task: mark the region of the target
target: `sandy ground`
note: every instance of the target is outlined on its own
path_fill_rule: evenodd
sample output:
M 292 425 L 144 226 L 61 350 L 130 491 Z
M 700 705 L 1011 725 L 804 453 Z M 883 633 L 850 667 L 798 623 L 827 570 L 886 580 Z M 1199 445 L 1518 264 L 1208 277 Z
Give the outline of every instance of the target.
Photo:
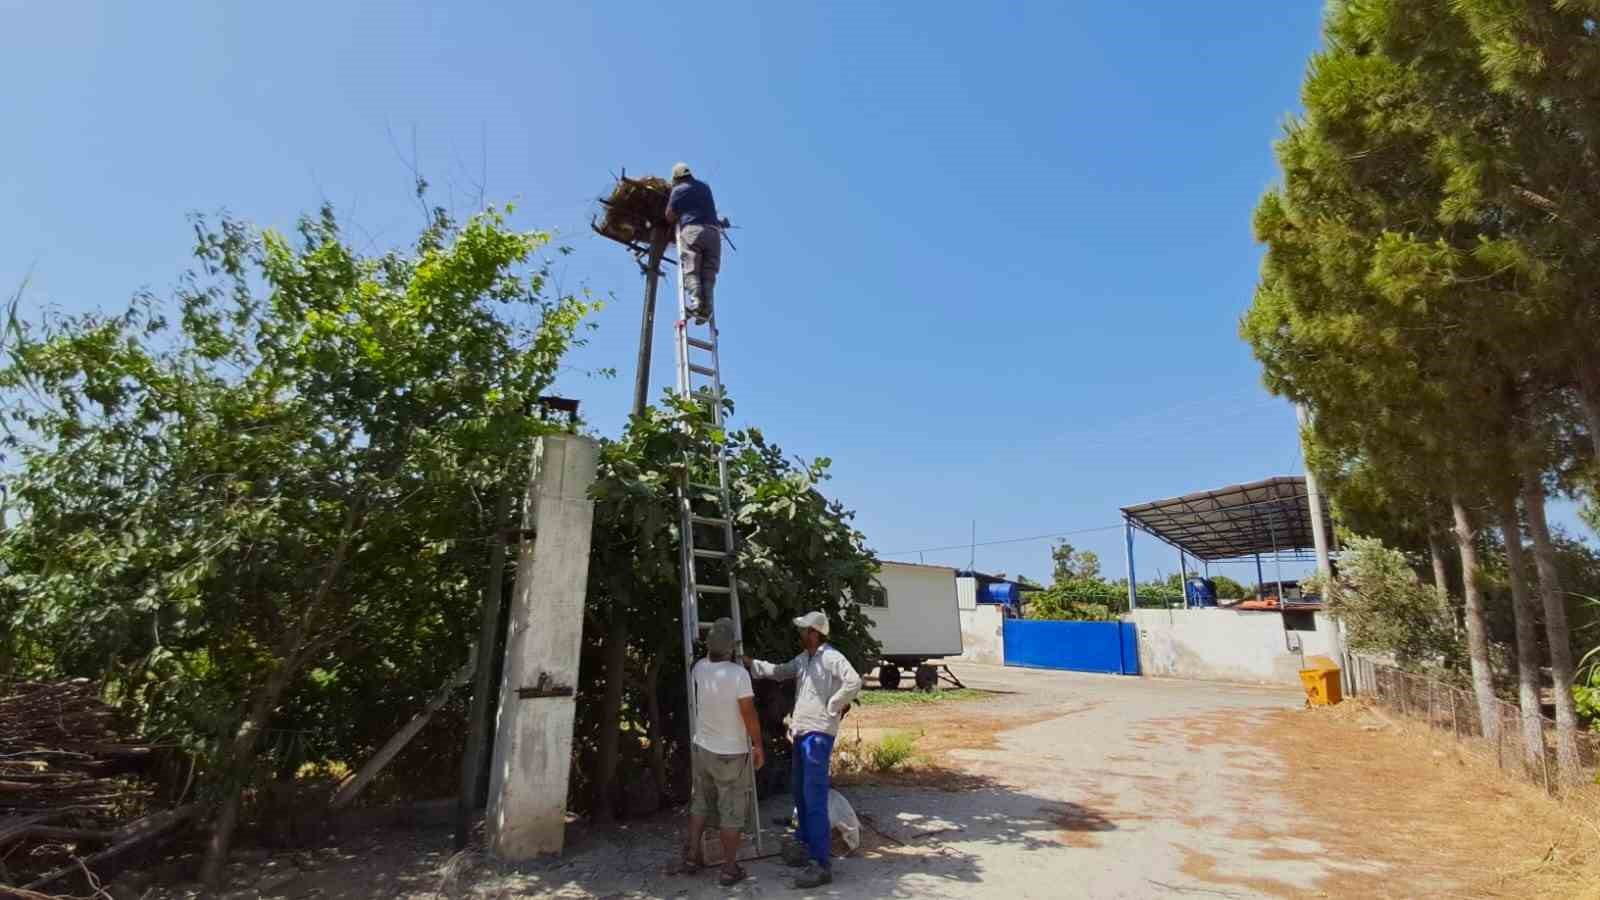
M 1336 710 L 1305 711 L 1297 691 L 966 665 L 955 670 L 971 686 L 995 692 L 979 700 L 856 709 L 840 740 L 873 740 L 892 729 L 918 733 L 922 759 L 908 772 L 888 778 L 848 778 L 841 787 L 867 826 L 862 850 L 835 863 L 835 884 L 807 895 L 789 887 L 789 872 L 773 859 L 748 863 L 752 878 L 733 889 L 720 889 L 710 873 L 687 878 L 661 874 L 674 856 L 680 819 L 674 815 L 602 831 L 575 829 L 563 859 L 519 868 L 500 867 L 474 855 L 450 858 L 446 831 L 387 832 L 288 858 L 248 861 L 238 869 L 232 897 L 374 898 L 423 896 L 624 898 L 797 897 L 1385 897 L 1578 895 L 1594 847 L 1584 825 L 1535 791 L 1500 778 L 1454 753 L 1449 742 L 1411 734 L 1349 704 Z M 771 798 L 767 818 L 786 810 L 788 798 Z

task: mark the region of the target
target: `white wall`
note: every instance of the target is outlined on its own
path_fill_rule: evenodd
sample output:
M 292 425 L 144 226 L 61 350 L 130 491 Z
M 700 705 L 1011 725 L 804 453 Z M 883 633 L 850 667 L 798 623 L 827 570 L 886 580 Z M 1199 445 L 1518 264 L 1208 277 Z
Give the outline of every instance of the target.
M 969 576 L 958 576 L 957 584 L 958 608 L 962 610 L 971 610 L 977 608 L 977 593 L 976 578 Z
M 877 580 L 887 593 L 887 607 L 864 607 L 863 611 L 875 622 L 870 632 L 882 644 L 882 656 L 908 656 L 930 658 L 959 656 L 962 652 L 962 632 L 958 608 L 955 568 L 891 562 L 883 562 Z
M 960 617 L 963 647 L 961 658 L 968 661 L 998 665 L 1004 665 L 1003 613 L 1000 606 L 992 604 L 975 605 L 971 608 L 960 609 Z
M 1316 631 L 1285 631 L 1282 613 L 1271 611 L 1241 611 L 1215 608 L 1184 610 L 1137 610 L 1122 617 L 1137 626 L 1141 670 L 1144 675 L 1241 682 L 1299 684 L 1298 673 L 1306 659 L 1317 654 L 1331 656 L 1333 621 L 1321 613 L 1315 614 Z M 1301 652 L 1288 649 L 1297 639 Z

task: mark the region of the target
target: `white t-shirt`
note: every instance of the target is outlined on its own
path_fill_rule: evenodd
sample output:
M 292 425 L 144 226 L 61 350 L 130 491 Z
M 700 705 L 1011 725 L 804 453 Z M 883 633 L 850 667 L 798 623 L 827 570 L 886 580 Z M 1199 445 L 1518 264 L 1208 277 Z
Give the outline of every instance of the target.
M 694 665 L 693 674 L 697 697 L 697 714 L 693 742 L 713 753 L 728 755 L 743 754 L 749 751 L 750 743 L 739 707 L 739 699 L 753 697 L 753 686 L 749 674 L 741 665 L 731 662 L 714 662 L 703 658 Z

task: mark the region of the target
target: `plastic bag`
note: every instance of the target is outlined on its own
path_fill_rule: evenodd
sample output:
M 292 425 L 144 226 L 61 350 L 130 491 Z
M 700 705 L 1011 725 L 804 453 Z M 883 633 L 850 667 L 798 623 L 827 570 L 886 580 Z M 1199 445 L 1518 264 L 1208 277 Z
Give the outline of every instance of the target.
M 848 852 L 852 852 L 860 846 L 860 823 L 849 801 L 836 790 L 830 789 L 828 801 L 828 813 L 831 835 L 841 841 Z M 795 821 L 799 818 L 797 812 L 791 811 Z

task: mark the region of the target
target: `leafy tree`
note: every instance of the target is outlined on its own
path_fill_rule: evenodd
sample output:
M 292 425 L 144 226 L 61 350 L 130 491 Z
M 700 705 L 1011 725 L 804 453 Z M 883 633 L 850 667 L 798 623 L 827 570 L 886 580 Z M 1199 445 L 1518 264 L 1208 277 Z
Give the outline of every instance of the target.
M 171 304 L 141 294 L 123 314 L 55 317 L 17 325 L 0 383 L 7 400 L 8 442 L 21 466 L 12 483 L 18 520 L 0 542 L 0 613 L 35 667 L 107 678 L 112 694 L 141 715 L 150 734 L 179 738 L 204 758 L 218 805 L 205 865 L 207 881 L 217 879 L 263 739 L 291 685 L 315 668 L 324 685 L 354 672 L 454 667 L 467 652 L 459 626 L 476 603 L 463 567 L 499 525 L 485 520 L 481 497 L 520 479 L 528 441 L 544 427 L 525 412 L 550 383 L 587 307 L 575 297 L 546 298 L 546 275 L 535 259 L 549 235 L 508 230 L 502 212 L 491 209 L 459 224 L 437 210 L 410 249 L 365 257 L 346 241 L 331 208 L 301 220 L 296 238 L 233 221 L 196 221 L 198 269 L 184 276 Z
M 1063 541 L 1053 546 L 1051 553 L 1053 565 L 1053 581 L 1060 582 L 1082 579 L 1096 580 L 1100 578 L 1100 563 L 1097 554 L 1091 551 L 1079 551 L 1070 544 Z
M 1224 575 L 1211 576 L 1216 589 L 1217 598 L 1247 598 L 1255 596 L 1255 592 L 1234 579 Z
M 1349 536 L 1343 547 L 1337 588 L 1328 601 L 1329 611 L 1340 619 L 1347 630 L 1348 647 L 1357 651 L 1392 654 L 1400 666 L 1414 671 L 1435 666 L 1450 666 L 1458 660 L 1462 650 L 1453 628 L 1441 613 L 1445 606 L 1435 586 L 1421 584 L 1406 555 L 1374 538 Z M 1311 578 L 1308 583 L 1321 588 L 1322 575 Z
M 861 669 L 878 651 L 868 631 L 869 619 L 850 598 L 868 595 L 878 563 L 851 522 L 854 514 L 820 493 L 830 460 L 793 461 L 756 429 L 724 433 L 713 427 L 704 405 L 670 396 L 631 420 L 623 436 L 603 444 L 594 494 L 596 509 L 584 658 L 580 676 L 573 807 L 607 815 L 627 796 L 687 795 L 688 738 L 679 600 L 678 484 L 686 468 L 694 482 L 715 483 L 715 474 L 687 461 L 709 459 L 711 443 L 725 444 L 739 539 L 737 564 L 746 653 L 768 659 L 786 659 L 798 652 L 793 617 L 816 608 L 830 618 L 830 641 Z M 625 656 L 627 678 L 607 684 L 606 654 L 620 652 Z M 769 718 L 767 736 L 778 750 L 782 730 Z M 715 614 L 708 600 L 703 602 L 702 616 Z M 622 765 L 639 755 L 645 765 Z M 777 700 L 763 704 L 770 716 Z

